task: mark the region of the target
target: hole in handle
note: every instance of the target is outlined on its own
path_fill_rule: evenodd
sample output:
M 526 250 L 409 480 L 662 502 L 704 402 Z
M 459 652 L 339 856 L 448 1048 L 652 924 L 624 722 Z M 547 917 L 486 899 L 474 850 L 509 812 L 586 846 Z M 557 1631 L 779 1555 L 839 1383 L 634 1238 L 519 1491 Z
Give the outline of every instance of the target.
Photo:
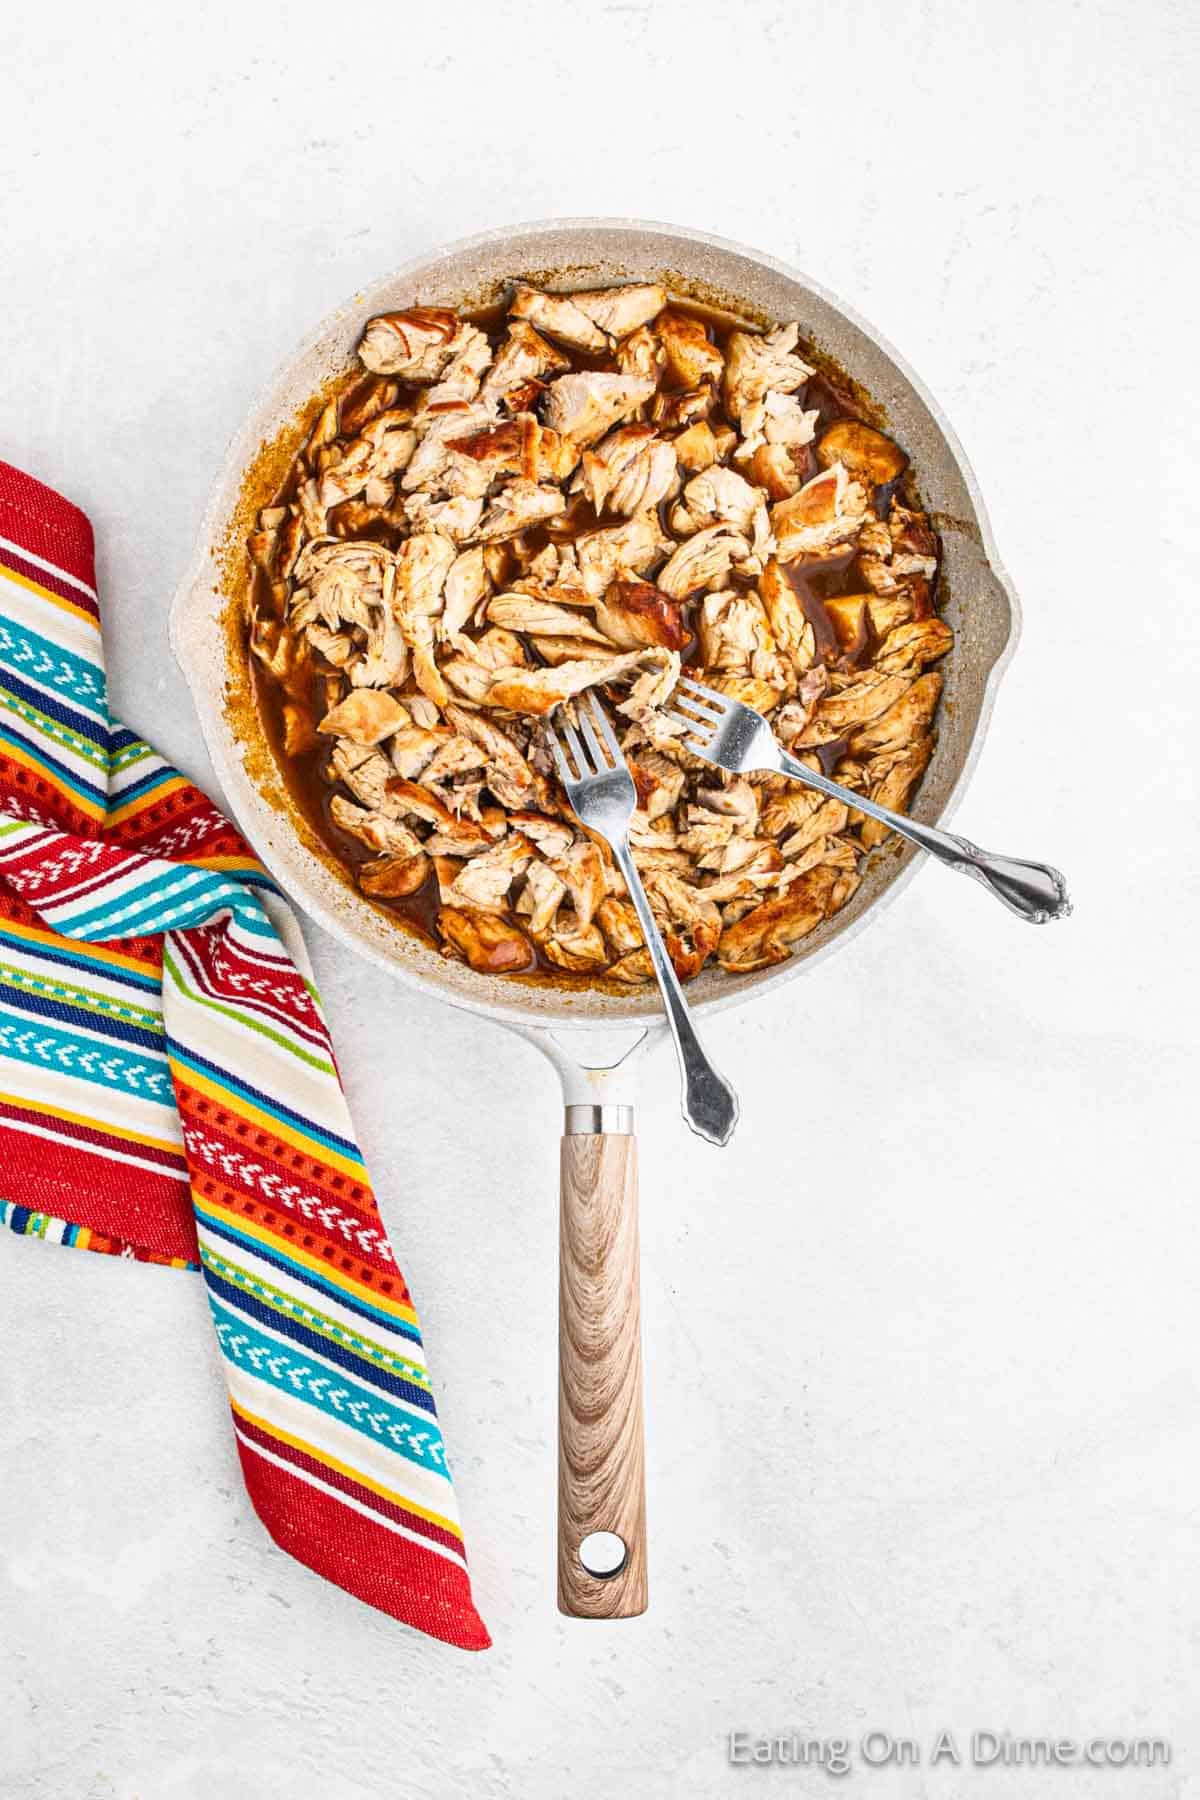
M 628 1553 L 624 1540 L 616 1533 L 604 1531 L 589 1533 L 581 1542 L 578 1548 L 578 1559 L 584 1571 L 596 1579 L 605 1580 L 611 1579 L 620 1574 L 626 1565 Z

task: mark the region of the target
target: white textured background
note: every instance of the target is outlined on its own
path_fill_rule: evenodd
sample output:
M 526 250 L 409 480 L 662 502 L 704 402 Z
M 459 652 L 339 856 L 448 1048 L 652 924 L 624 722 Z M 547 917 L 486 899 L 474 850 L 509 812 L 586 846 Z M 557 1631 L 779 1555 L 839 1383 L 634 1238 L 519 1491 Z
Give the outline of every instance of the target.
M 1176 1753 L 1165 1773 L 856 1772 L 848 1785 L 878 1795 L 1200 1796 L 1200 1219 L 1196 1215 L 1196 595 L 1197 15 L 1185 0 L 791 3 L 289 4 L 45 6 L 6 16 L 0 139 L 0 453 L 68 492 L 97 522 L 115 704 L 202 782 L 208 765 L 165 635 L 166 610 L 221 450 L 265 376 L 309 325 L 360 284 L 449 236 L 547 214 L 636 213 L 715 230 L 789 259 L 847 298 L 901 348 L 946 406 L 975 464 L 1027 622 L 960 825 L 990 845 L 1056 860 L 1072 875 L 1078 913 L 1059 930 L 1027 931 L 976 891 L 928 869 L 866 937 L 779 996 L 710 1023 L 711 1045 L 744 1094 L 740 1136 L 719 1156 L 682 1130 L 669 1059 L 647 1070 L 642 1134 L 653 1609 L 636 1623 L 566 1624 L 554 1612 L 552 1523 L 556 1085 L 531 1049 L 378 980 L 310 932 L 361 1135 L 422 1310 L 492 1652 L 477 1659 L 422 1639 L 324 1585 L 270 1546 L 241 1490 L 200 1282 L 12 1240 L 0 1245 L 0 1793 L 4 1800 L 560 1800 L 828 1791 L 827 1777 L 729 1769 L 725 1731 L 846 1732 L 1167 1733 Z

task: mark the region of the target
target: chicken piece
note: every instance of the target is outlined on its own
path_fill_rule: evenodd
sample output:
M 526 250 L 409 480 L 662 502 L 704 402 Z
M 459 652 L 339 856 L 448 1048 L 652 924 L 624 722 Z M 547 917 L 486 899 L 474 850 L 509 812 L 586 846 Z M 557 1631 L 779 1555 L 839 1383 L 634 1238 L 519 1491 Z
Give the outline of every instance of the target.
M 503 841 L 465 863 L 442 897 L 451 904 L 487 911 L 506 911 L 508 894 L 514 880 L 525 872 L 534 857 L 533 847 L 518 833 L 510 833 Z
M 510 310 L 511 318 L 527 321 L 548 335 L 575 348 L 590 351 L 604 351 L 610 346 L 608 336 L 592 318 L 578 306 L 572 296 L 565 294 L 547 294 L 524 283 L 517 282 Z
M 676 454 L 672 445 L 660 439 L 651 424 L 626 425 L 609 434 L 594 450 L 583 453 L 579 484 L 598 516 L 605 508 L 628 517 L 651 509 L 669 494 L 676 479 Z
M 381 812 L 396 818 L 403 816 L 403 809 L 395 800 L 390 792 L 393 770 L 389 758 L 378 749 L 361 746 L 348 739 L 339 739 L 334 744 L 329 766 L 333 778 L 343 783 L 358 800 L 370 810 Z
M 604 938 L 598 927 L 593 924 L 584 925 L 560 914 L 555 932 L 542 947 L 548 960 L 568 972 L 580 974 L 594 973 L 604 968 L 610 959 Z
M 796 943 L 822 922 L 832 909 L 840 873 L 829 865 L 818 865 L 791 884 L 785 894 L 760 904 L 722 934 L 717 957 L 726 973 L 744 973 L 785 961 Z
M 717 691 L 767 716 L 783 701 L 786 690 L 765 679 L 744 673 L 732 671 L 712 675 L 706 683 Z
M 666 364 L 665 353 L 655 333 L 647 326 L 642 326 L 623 339 L 616 348 L 615 357 L 621 373 L 648 380 L 657 385 Z
M 357 873 L 358 883 L 363 892 L 373 898 L 392 899 L 407 897 L 418 891 L 428 878 L 432 866 L 429 858 L 422 849 L 412 854 L 392 854 L 360 867 Z
M 368 321 L 359 346 L 359 356 L 365 367 L 375 373 L 398 375 L 410 383 L 434 382 L 446 367 L 454 353 L 452 346 L 461 329 L 459 320 L 452 310 L 438 308 L 414 308 L 408 311 L 380 314 Z
M 690 634 L 680 605 L 669 599 L 652 583 L 620 579 L 610 586 L 603 598 L 594 603 L 595 622 L 609 640 L 624 649 L 633 649 L 643 645 L 659 645 L 675 650 L 682 650 L 689 640 Z
M 571 899 L 579 927 L 588 928 L 607 891 L 604 864 L 598 846 L 586 836 L 576 836 L 570 846 L 559 855 L 549 858 L 550 865 L 564 883 Z
M 509 823 L 513 829 L 521 832 L 537 849 L 541 857 L 550 862 L 564 854 L 572 842 L 575 834 L 571 825 L 558 818 L 517 808 L 509 813 Z
M 648 951 L 643 948 L 626 953 L 617 959 L 606 971 L 606 979 L 633 985 L 649 981 L 654 977 L 654 968 Z
M 899 751 L 927 733 L 943 686 L 941 674 L 931 671 L 910 682 L 903 676 L 881 676 L 881 682 L 902 682 L 905 690 L 883 710 L 872 714 L 869 720 L 850 738 L 849 749 L 853 756 L 875 755 L 881 752 Z
M 801 604 L 796 590 L 784 569 L 777 560 L 771 559 L 766 564 L 760 586 L 761 600 L 779 652 L 789 660 L 796 676 L 803 676 L 813 665 L 816 649 L 814 632 Z
M 742 442 L 735 453 L 737 461 L 748 461 L 762 448 L 786 448 L 792 455 L 812 443 L 820 415 L 818 410 L 805 410 L 795 395 L 769 390 L 761 399 L 752 403 L 744 409 L 741 420 Z
M 600 371 L 581 371 L 560 376 L 550 385 L 543 408 L 544 422 L 552 429 L 571 438 L 581 446 L 590 445 L 602 437 L 608 429 L 627 417 L 651 398 L 655 391 L 653 382 L 647 379 Z
M 816 372 L 794 352 L 799 336 L 799 325 L 793 321 L 761 336 L 740 330 L 732 332 L 727 343 L 723 390 L 725 411 L 745 429 L 744 414 L 771 390 L 791 394 Z
M 477 398 L 482 380 L 492 361 L 492 348 L 485 334 L 476 327 L 463 322 L 449 345 L 450 356 L 435 386 L 428 391 L 427 404 L 435 404 L 451 400 L 472 401 Z
M 853 477 L 869 489 L 887 484 L 897 479 L 908 465 L 908 458 L 894 442 L 878 431 L 857 420 L 845 418 L 836 421 L 821 438 L 816 449 L 817 460 L 824 469 L 840 462 Z
M 931 618 L 899 624 L 889 632 L 880 645 L 873 660 L 873 667 L 885 672 L 919 671 L 948 653 L 954 642 L 953 631 L 940 618 Z
M 894 754 L 873 758 L 868 766 L 869 796 L 879 804 L 895 812 L 906 812 L 913 792 L 924 773 L 932 756 L 934 741 L 932 735 L 924 735 Z M 889 827 L 876 820 L 863 817 L 859 835 L 864 848 L 870 850 L 889 835 Z
M 855 727 L 862 726 L 886 712 L 911 686 L 911 676 L 898 674 L 883 674 L 870 670 L 826 695 L 817 706 L 813 717 L 797 741 L 806 746 L 833 741 Z
M 652 321 L 665 304 L 665 291 L 653 283 L 565 294 L 549 294 L 518 282 L 510 310 L 513 318 L 525 319 L 549 335 L 576 348 L 591 351 L 604 351 L 619 339 Z
M 438 531 L 457 546 L 476 536 L 484 505 L 483 498 L 464 495 L 436 499 L 429 494 L 421 492 L 410 496 L 405 507 L 408 527 L 414 532 Z
M 781 839 L 781 851 L 787 860 L 796 857 L 811 844 L 843 831 L 848 823 L 848 809 L 845 802 L 834 798 L 826 798 L 814 790 L 792 785 L 785 790 L 769 797 L 762 813 L 762 829 L 766 835 Z
M 579 451 L 572 441 L 541 425 L 532 413 L 521 413 L 466 436 L 448 440 L 448 447 L 459 455 L 472 459 L 487 470 L 491 479 L 504 475 L 518 475 L 532 482 L 566 480 L 579 461 Z
M 859 565 L 868 586 L 877 594 L 892 595 L 915 577 L 931 582 L 937 571 L 937 540 L 925 514 L 907 509 L 894 501 L 886 521 L 872 521 L 861 543 Z
M 732 818 L 738 831 L 744 834 L 756 832 L 758 824 L 759 806 L 757 790 L 746 778 L 740 776 L 726 778 L 722 784 L 698 789 L 697 803 L 715 814 Z
M 450 702 L 446 708 L 446 720 L 462 736 L 478 746 L 487 758 L 487 784 L 500 805 L 511 808 L 531 808 L 543 812 L 551 801 L 552 789 L 546 778 L 531 767 L 509 735 L 487 717 Z
M 494 541 L 514 536 L 531 526 L 543 522 L 564 512 L 567 503 L 558 487 L 538 485 L 531 481 L 517 479 L 499 491 L 492 499 L 487 512 L 478 526 L 476 535 L 483 541 Z
M 838 552 L 855 538 L 868 517 L 869 505 L 866 490 L 856 481 L 851 480 L 842 464 L 835 464 L 805 484 L 794 496 L 773 506 L 770 513 L 771 525 L 777 540 L 777 556 L 782 563 L 804 557 L 817 557 Z
M 709 468 L 719 459 L 718 441 L 708 420 L 699 420 L 680 433 L 672 442 L 679 467 L 695 474 Z
M 596 529 L 580 534 L 575 541 L 577 564 L 584 593 L 593 599 L 605 594 L 613 581 L 624 575 L 645 573 L 670 546 L 671 541 L 661 530 L 655 513 L 648 512 L 634 516 L 622 525 Z
M 733 470 L 722 466 L 714 466 L 692 477 L 672 509 L 670 519 L 672 529 L 681 534 L 691 534 L 721 522 L 731 525 L 750 541 L 755 553 L 760 556 L 765 553 L 770 528 L 763 493 Z
M 405 408 L 383 413 L 366 426 L 361 435 L 350 442 L 337 460 L 324 469 L 319 480 L 319 504 L 327 510 L 357 496 L 371 483 L 388 481 L 407 465 L 417 445 L 417 434 L 411 424 L 411 412 Z
M 453 735 L 444 727 L 427 728 L 410 723 L 397 730 L 391 741 L 388 752 L 395 770 L 403 779 L 415 781 L 421 778 L 427 766 Z
M 552 932 L 559 907 L 566 895 L 566 885 L 547 863 L 539 859 L 530 864 L 523 889 L 516 902 L 515 910 L 519 915 L 528 917 L 528 929 L 535 939 L 543 938 Z
M 346 738 L 360 745 L 374 746 L 409 722 L 409 712 L 391 694 L 377 689 L 363 689 L 354 691 L 331 709 L 322 720 L 318 728 L 321 733 Z
M 589 641 L 608 651 L 609 640 L 580 609 L 563 607 L 522 592 L 511 592 L 495 596 L 488 604 L 486 615 L 489 620 L 502 627 L 536 637 L 551 636 Z
M 825 612 L 832 625 L 844 659 L 853 666 L 863 659 L 870 643 L 871 625 L 868 593 L 833 596 L 824 602 Z
M 672 382 L 680 387 L 691 388 L 706 380 L 719 382 L 724 370 L 724 360 L 719 349 L 709 339 L 700 321 L 688 315 L 669 309 L 659 315 L 656 328 L 666 358 L 667 372 Z
M 690 980 L 697 974 L 717 946 L 721 933 L 721 916 L 715 903 L 679 876 L 665 869 L 651 868 L 643 877 L 647 896 L 675 970 L 681 981 Z
M 315 622 L 307 627 L 306 634 L 309 643 L 316 652 L 336 668 L 344 668 L 355 654 L 356 647 L 353 640 L 348 634 L 331 632 Z
M 519 974 L 532 970 L 536 964 L 536 953 L 532 944 L 516 926 L 495 914 L 460 907 L 442 906 L 437 917 L 437 928 L 446 944 L 474 969 L 485 974 Z
M 699 890 L 707 900 L 719 906 L 729 902 L 750 899 L 777 885 L 784 863 L 779 847 L 770 841 L 735 839 L 729 846 L 717 875 L 705 881 Z
M 659 646 L 652 646 L 634 656 L 634 666 L 641 671 L 634 681 L 627 699 L 616 707 L 617 712 L 646 731 L 656 720 L 660 709 L 670 698 L 678 682 L 680 673 L 680 658 L 677 652 Z
M 487 705 L 533 716 L 545 716 L 561 703 L 590 687 L 610 681 L 641 666 L 645 652 L 634 652 L 623 655 L 570 660 L 556 666 L 529 670 L 521 668 L 503 669 L 496 674 L 487 692 Z
M 510 321 L 506 338 L 499 348 L 481 389 L 479 398 L 484 404 L 495 405 L 517 390 L 532 382 L 540 382 L 543 377 L 567 370 L 570 366 L 569 359 L 524 321 L 517 319 Z
M 463 736 L 450 732 L 444 734 L 433 755 L 421 772 L 421 780 L 427 786 L 447 792 L 447 797 L 453 804 L 458 798 L 457 790 L 447 790 L 447 785 L 486 767 L 488 758 L 480 747 Z
M 465 629 L 491 591 L 491 582 L 487 572 L 483 547 L 479 546 L 459 553 L 448 569 L 443 590 L 443 606 L 437 627 L 439 637 L 464 649 L 468 640 L 460 640 Z
M 706 671 L 749 675 L 779 690 L 778 698 L 793 685 L 790 666 L 779 654 L 763 604 L 755 594 L 720 590 L 706 596 L 700 607 L 697 622 L 702 661 Z
M 335 825 L 377 852 L 408 858 L 422 854 L 422 845 L 413 832 L 398 819 L 377 810 L 357 805 L 336 793 L 330 800 L 330 813 Z
M 617 955 L 624 955 L 642 948 L 645 942 L 635 909 L 630 901 L 609 896 L 605 898 L 597 909 L 596 918 L 613 953 Z
M 297 560 L 290 612 L 291 624 L 301 631 L 319 619 L 332 632 L 347 624 L 369 630 L 378 612 L 389 604 L 396 580 L 396 560 L 382 545 L 368 542 L 343 542 L 329 537 L 307 544 Z
M 763 444 L 753 451 L 745 465 L 748 477 L 765 491 L 771 502 L 789 498 L 798 492 L 812 474 L 812 456 L 806 447 L 794 448 L 785 444 Z
M 655 396 L 651 410 L 652 421 L 661 428 L 679 431 L 710 418 L 716 405 L 717 390 L 713 383 L 704 383 L 693 389 L 660 391 Z
M 423 490 L 435 495 L 443 493 L 481 498 L 491 485 L 492 474 L 486 464 L 452 449 L 451 444 L 490 429 L 495 422 L 494 415 L 487 404 L 451 401 L 431 406 L 415 420 L 419 441 L 402 475 L 401 486 L 407 494 Z
M 412 650 L 414 675 L 421 690 L 438 706 L 444 706 L 447 696 L 445 684 L 434 660 L 435 622 L 442 609 L 443 588 L 448 571 L 455 558 L 454 545 L 439 532 L 423 532 L 410 537 L 400 547 L 396 556 L 397 571 L 393 607 L 396 619 L 405 640 Z
M 735 568 L 744 573 L 754 573 L 761 569 L 761 562 L 756 559 L 746 538 L 727 524 L 723 523 L 701 529 L 678 545 L 656 576 L 656 585 L 671 598 L 682 602 L 699 589 L 713 587 Z

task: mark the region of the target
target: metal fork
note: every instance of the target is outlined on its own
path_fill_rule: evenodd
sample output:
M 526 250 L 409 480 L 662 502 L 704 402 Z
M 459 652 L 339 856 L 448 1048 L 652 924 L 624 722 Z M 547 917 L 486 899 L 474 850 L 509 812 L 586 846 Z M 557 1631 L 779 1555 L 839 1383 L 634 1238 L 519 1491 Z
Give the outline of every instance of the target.
M 1071 910 L 1063 875 L 1051 865 L 1014 859 L 985 852 L 969 840 L 899 814 L 807 767 L 780 746 L 766 719 L 754 709 L 685 677 L 678 684 L 669 718 L 687 729 L 683 746 L 711 764 L 730 772 L 776 771 L 793 778 L 886 825 L 948 867 L 975 877 L 1018 916 L 1031 923 L 1041 923 L 1068 916 Z
M 636 805 L 636 788 L 615 734 L 597 697 L 590 694 L 575 703 L 582 741 L 565 717 L 559 729 L 579 773 L 572 772 L 557 729 L 549 721 L 544 729 L 561 781 L 578 819 L 606 840 L 623 875 L 658 980 L 683 1077 L 682 1112 L 692 1130 L 713 1144 L 723 1145 L 730 1139 L 740 1111 L 734 1090 L 710 1063 L 696 1034 L 682 988 L 661 937 L 628 844 L 628 826 Z

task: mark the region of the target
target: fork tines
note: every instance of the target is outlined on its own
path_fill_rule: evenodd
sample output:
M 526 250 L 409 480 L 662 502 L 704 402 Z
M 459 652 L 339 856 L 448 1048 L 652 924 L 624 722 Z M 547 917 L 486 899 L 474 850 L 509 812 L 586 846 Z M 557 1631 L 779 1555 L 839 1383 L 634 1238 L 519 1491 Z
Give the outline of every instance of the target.
M 678 681 L 673 698 L 673 707 L 666 711 L 665 716 L 701 743 L 707 743 L 733 703 L 727 697 L 685 676 Z
M 545 725 L 546 735 L 560 778 L 565 786 L 625 766 L 623 755 L 604 708 L 595 693 L 590 691 L 578 697 L 574 708 L 579 728 L 583 735 L 583 745 L 563 706 L 558 707 Z M 563 748 L 562 738 L 572 756 L 577 773 L 572 773 Z M 557 718 L 562 719 L 559 727 L 553 722 Z M 584 752 L 584 743 L 591 760 Z

